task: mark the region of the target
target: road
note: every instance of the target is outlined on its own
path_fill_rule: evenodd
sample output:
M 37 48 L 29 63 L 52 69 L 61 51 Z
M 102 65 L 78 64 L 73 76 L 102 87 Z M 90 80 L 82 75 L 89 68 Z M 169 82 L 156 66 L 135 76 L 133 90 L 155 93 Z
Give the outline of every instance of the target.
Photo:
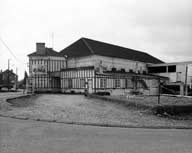
M 126 152 L 131 153 L 192 153 L 192 130 L 160 129 L 147 129 L 119 128 L 97 127 L 74 125 L 68 125 L 60 123 L 50 123 L 34 121 L 26 120 L 20 120 L 8 118 L 0 117 L 0 153 L 66 153 L 78 153 L 76 152 L 85 153 L 92 153 L 96 152 L 103 153 L 122 153 Z

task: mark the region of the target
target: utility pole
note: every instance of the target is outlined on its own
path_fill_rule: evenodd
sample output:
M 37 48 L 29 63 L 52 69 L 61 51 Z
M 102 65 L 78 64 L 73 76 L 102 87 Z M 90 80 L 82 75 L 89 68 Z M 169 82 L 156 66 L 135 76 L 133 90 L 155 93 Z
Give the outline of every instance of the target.
M 17 91 L 17 87 L 18 75 L 18 69 L 16 67 L 16 78 L 15 82 L 16 88 L 15 90 Z
M 160 104 L 160 100 L 161 90 L 161 82 L 159 77 L 158 84 L 158 104 Z
M 52 35 L 52 48 L 54 48 L 54 33 L 53 31 L 51 37 Z
M 9 76 L 9 71 L 10 63 L 10 59 L 8 59 L 8 79 L 7 77 L 8 83 L 7 81 L 8 87 L 8 92 L 9 90 L 9 83 L 10 85 L 9 80 L 10 77 Z
M 188 71 L 188 66 L 186 66 L 185 79 L 185 95 L 189 94 L 188 93 L 187 78 L 188 74 L 187 75 Z

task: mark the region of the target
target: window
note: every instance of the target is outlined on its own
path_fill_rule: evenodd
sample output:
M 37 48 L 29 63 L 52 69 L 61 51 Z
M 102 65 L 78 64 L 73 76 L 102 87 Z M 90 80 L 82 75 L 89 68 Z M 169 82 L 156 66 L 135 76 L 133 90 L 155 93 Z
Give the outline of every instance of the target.
M 116 72 L 117 70 L 117 69 L 113 67 L 111 70 L 112 72 Z
M 156 67 L 149 67 L 149 73 L 166 73 L 166 66 L 158 66 Z
M 133 70 L 131 69 L 128 71 L 131 73 L 133 73 Z
M 125 73 L 125 69 L 121 68 L 123 69 L 120 69 L 120 72 Z
M 68 79 L 64 79 L 63 82 L 63 88 L 67 89 L 68 87 Z
M 120 88 L 120 79 L 115 79 L 115 88 Z
M 133 82 L 131 78 L 127 78 L 126 80 L 125 78 L 125 88 L 133 88 Z
M 176 72 L 176 65 L 171 65 L 169 66 L 168 67 L 168 72 Z
M 85 79 L 80 79 L 80 88 L 85 88 Z
M 101 78 L 100 81 L 100 88 L 106 88 L 107 84 L 106 78 Z
M 71 89 L 72 87 L 72 79 L 68 79 L 68 88 Z

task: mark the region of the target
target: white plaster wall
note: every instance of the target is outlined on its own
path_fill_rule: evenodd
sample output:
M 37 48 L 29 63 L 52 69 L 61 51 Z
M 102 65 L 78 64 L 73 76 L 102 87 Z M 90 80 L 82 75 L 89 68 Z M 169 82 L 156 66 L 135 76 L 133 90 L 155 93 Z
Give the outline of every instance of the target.
M 94 67 L 98 68 L 102 66 L 105 70 L 109 70 L 110 71 L 113 67 L 117 69 L 117 70 L 124 69 L 125 69 L 125 71 L 129 72 L 130 69 L 136 72 L 141 71 L 139 72 L 147 71 L 146 63 L 135 61 L 125 59 L 115 58 L 103 56 L 95 55 L 90 56 L 77 58 L 74 58 L 68 59 L 68 68 L 77 67 L 92 66 L 96 66 Z
M 89 66 L 93 66 L 94 62 L 93 63 L 94 57 L 92 56 L 87 56 L 85 57 L 71 58 L 67 60 L 67 64 L 68 68 L 83 67 Z
M 181 65 L 177 65 L 177 72 L 181 72 L 181 81 L 184 82 L 185 82 L 186 76 L 186 66 L 187 68 L 188 64 L 179 64 Z M 191 74 L 187 74 L 187 84 L 191 83 L 190 82 L 190 78 Z

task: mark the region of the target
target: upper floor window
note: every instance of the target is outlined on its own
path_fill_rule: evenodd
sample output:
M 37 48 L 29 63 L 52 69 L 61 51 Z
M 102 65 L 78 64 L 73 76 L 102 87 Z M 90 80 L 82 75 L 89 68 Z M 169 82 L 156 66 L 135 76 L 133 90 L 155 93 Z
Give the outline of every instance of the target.
M 171 65 L 169 66 L 168 67 L 168 72 L 176 72 L 176 65 Z
M 111 70 L 112 72 L 116 72 L 117 70 L 117 69 L 113 67 Z
M 149 69 L 149 73 L 166 73 L 166 66 L 159 66 L 155 67 L 149 67 L 148 71 Z

